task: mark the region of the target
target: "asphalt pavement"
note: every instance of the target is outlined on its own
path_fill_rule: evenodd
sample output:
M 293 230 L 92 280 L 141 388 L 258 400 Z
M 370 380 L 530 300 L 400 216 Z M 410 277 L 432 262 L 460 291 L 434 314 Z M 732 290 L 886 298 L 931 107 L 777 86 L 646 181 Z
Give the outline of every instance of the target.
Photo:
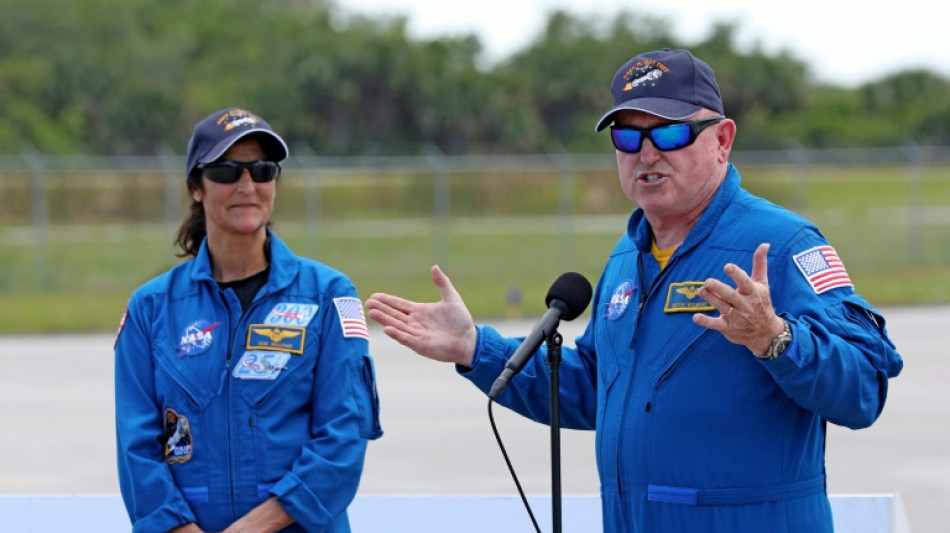
M 0 494 L 114 494 L 118 492 L 115 455 L 112 334 L 0 336 Z M 906 363 L 902 375 L 890 381 L 889 399 L 881 418 L 870 428 L 859 431 L 828 425 L 827 464 L 829 494 L 900 493 L 913 533 L 943 533 L 949 530 L 950 476 L 950 354 L 944 344 L 944 334 L 950 326 L 950 307 L 884 308 L 889 331 Z M 370 444 L 360 494 L 516 494 L 516 489 L 491 430 L 486 397 L 454 372 L 453 367 L 423 359 L 387 338 L 373 324 L 370 334 L 381 400 L 384 437 Z M 495 406 L 495 420 L 520 482 L 528 494 L 551 494 L 550 429 Z M 564 494 L 597 494 L 593 432 L 561 430 L 561 485 Z M 524 335 L 531 329 L 533 319 L 491 323 L 505 334 Z M 570 321 L 559 328 L 569 345 L 584 324 Z

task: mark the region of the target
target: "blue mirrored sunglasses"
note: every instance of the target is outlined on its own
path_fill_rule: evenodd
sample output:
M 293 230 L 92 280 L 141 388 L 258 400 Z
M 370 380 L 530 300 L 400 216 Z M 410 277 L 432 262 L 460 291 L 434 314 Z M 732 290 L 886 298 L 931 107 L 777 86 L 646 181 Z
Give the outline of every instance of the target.
M 662 151 L 670 151 L 680 149 L 693 144 L 701 132 L 708 127 L 725 119 L 722 115 L 718 117 L 703 120 L 678 122 L 660 125 L 649 128 L 638 128 L 633 126 L 611 125 L 611 138 L 616 150 L 627 153 L 638 153 L 642 148 L 643 139 L 648 136 L 657 150 Z
M 260 160 L 251 162 L 221 161 L 198 166 L 206 178 L 213 182 L 223 184 L 229 184 L 237 182 L 246 168 L 249 172 L 253 181 L 259 183 L 265 183 L 276 179 L 280 173 L 281 167 L 277 162 Z

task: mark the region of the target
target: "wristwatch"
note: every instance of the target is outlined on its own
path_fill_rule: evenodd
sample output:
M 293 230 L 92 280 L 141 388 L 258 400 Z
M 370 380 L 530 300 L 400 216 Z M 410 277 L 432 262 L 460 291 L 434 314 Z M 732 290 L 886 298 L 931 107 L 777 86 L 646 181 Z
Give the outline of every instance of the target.
M 784 330 L 774 339 L 766 352 L 762 355 L 754 355 L 760 360 L 768 361 L 776 358 L 786 350 L 792 339 L 792 335 L 789 323 L 783 318 Z

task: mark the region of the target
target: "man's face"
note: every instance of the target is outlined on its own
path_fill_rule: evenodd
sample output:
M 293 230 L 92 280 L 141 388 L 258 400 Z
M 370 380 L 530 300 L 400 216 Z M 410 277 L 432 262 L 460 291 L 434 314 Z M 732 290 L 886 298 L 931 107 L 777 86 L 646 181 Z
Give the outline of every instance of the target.
M 640 151 L 636 153 L 616 152 L 621 187 L 630 201 L 642 208 L 651 224 L 690 224 L 696 220 L 711 200 L 725 176 L 725 168 L 735 131 L 734 123 L 728 118 L 701 131 L 692 145 L 670 151 L 659 151 L 649 137 L 644 138 Z M 621 111 L 616 115 L 615 125 L 647 128 L 674 122 L 650 114 L 638 111 Z M 711 112 L 701 111 L 687 120 L 698 120 L 718 116 Z

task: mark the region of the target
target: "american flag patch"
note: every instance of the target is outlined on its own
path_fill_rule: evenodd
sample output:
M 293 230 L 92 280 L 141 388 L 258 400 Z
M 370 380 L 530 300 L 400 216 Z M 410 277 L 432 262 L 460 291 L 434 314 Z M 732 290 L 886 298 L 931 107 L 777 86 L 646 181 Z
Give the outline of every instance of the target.
M 362 303 L 358 298 L 350 297 L 342 297 L 333 299 L 336 308 L 340 319 L 344 337 L 354 337 L 363 338 L 369 340 L 369 333 L 363 309 Z
M 849 277 L 843 264 L 832 246 L 818 246 L 802 252 L 793 256 L 794 262 L 816 293 L 820 294 L 831 289 L 842 287 L 853 287 L 853 283 Z

